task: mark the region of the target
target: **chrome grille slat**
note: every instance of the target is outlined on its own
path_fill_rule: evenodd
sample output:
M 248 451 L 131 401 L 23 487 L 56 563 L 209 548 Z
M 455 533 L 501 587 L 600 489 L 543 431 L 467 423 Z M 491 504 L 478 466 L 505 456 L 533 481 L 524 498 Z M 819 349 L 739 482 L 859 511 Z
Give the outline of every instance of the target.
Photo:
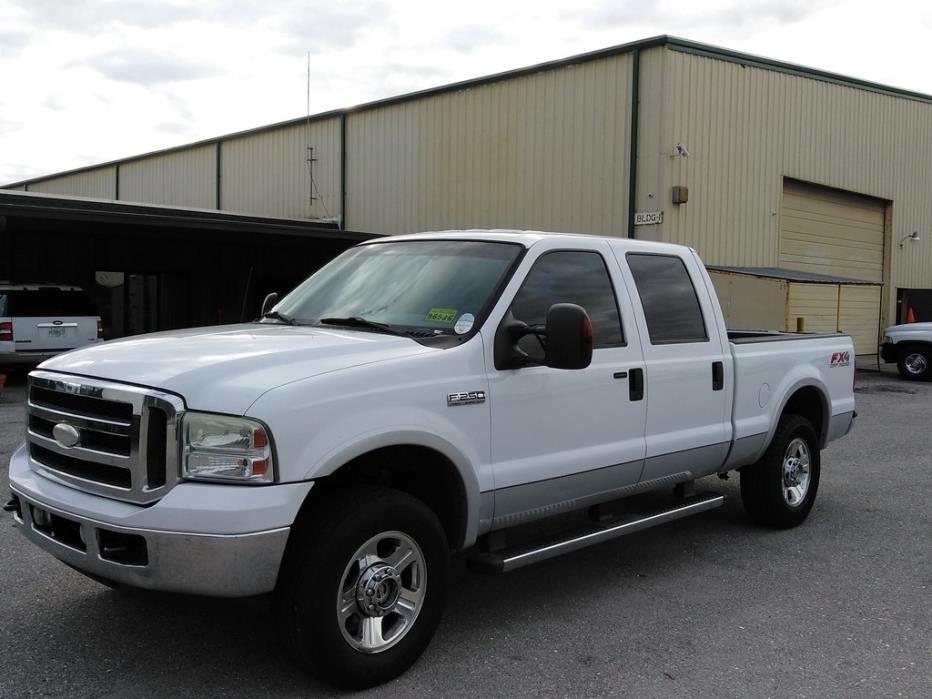
M 29 430 L 27 432 L 32 442 L 36 443 L 49 450 L 70 457 L 86 461 L 106 464 L 112 466 L 130 470 L 132 466 L 131 456 L 124 456 L 78 446 L 69 448 L 61 447 L 55 439 L 44 436 Z
M 27 405 L 29 413 L 51 421 L 59 422 L 65 420 L 77 427 L 84 429 L 93 429 L 99 431 L 108 431 L 120 434 L 129 435 L 134 422 L 118 422 L 80 415 L 35 404 L 30 401 Z
M 178 477 L 179 427 L 185 404 L 180 398 L 160 391 L 106 381 L 36 370 L 29 375 L 28 423 L 35 418 L 27 432 L 33 468 L 53 479 L 81 490 L 139 504 L 147 504 L 159 499 L 174 485 Z M 78 430 L 81 438 L 75 446 L 63 446 L 51 433 L 55 424 L 64 423 Z M 152 451 L 148 437 L 150 422 L 156 424 L 165 441 L 165 448 Z M 147 463 L 148 453 L 156 454 L 163 463 Z

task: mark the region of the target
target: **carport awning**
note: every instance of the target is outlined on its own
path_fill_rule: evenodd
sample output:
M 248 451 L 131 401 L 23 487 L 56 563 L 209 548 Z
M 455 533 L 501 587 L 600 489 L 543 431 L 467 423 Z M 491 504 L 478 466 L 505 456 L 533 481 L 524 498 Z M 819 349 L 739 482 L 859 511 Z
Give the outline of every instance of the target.
M 858 279 L 771 267 L 737 267 L 713 265 L 706 265 L 708 270 L 730 273 L 750 275 L 761 277 L 785 280 L 795 282 L 820 284 L 882 286 L 882 282 L 867 281 Z
M 134 226 L 211 230 L 259 234 L 292 235 L 323 240 L 337 240 L 353 244 L 380 236 L 376 234 L 342 230 L 334 223 L 284 218 L 263 217 L 209 209 L 182 208 L 99 199 L 52 195 L 30 192 L 0 190 L 0 232 L 4 226 L 2 218 L 35 219 L 95 223 L 113 223 Z

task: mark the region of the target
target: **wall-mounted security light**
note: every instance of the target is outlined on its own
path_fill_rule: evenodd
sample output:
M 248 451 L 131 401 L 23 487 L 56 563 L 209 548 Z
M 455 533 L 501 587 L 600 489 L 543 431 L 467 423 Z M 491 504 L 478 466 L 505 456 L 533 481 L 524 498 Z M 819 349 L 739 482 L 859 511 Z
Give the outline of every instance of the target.
M 918 242 L 920 241 L 920 237 L 918 231 L 915 231 L 910 234 L 902 238 L 899 244 L 900 249 L 903 249 L 905 241 Z
M 681 157 L 686 158 L 689 156 L 689 152 L 685 145 L 679 142 L 674 145 L 674 151 L 671 155 L 671 157 Z

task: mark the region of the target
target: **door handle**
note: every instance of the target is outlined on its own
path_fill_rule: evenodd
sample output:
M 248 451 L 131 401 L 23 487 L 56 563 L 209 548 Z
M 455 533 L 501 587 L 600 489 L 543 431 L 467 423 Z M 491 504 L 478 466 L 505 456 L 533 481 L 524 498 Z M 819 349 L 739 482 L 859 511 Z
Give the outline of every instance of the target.
M 632 401 L 639 401 L 643 399 L 644 395 L 644 373 L 643 369 L 638 368 L 629 370 L 629 399 Z
M 713 391 L 719 391 L 723 389 L 724 385 L 724 375 L 723 362 L 717 361 L 712 363 L 712 375 Z

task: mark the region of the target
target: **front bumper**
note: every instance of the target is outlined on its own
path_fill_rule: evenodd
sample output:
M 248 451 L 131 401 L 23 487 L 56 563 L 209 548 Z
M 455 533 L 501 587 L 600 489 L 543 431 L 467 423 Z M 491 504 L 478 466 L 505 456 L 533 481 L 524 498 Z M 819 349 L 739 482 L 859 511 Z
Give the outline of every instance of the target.
M 89 574 L 135 587 L 181 593 L 225 597 L 242 597 L 273 591 L 292 523 L 312 484 L 306 483 L 259 487 L 180 483 L 155 505 L 141 507 L 78 491 L 32 470 L 25 445 L 15 452 L 10 463 L 10 488 L 18 503 L 13 522 L 30 541 L 67 564 Z

